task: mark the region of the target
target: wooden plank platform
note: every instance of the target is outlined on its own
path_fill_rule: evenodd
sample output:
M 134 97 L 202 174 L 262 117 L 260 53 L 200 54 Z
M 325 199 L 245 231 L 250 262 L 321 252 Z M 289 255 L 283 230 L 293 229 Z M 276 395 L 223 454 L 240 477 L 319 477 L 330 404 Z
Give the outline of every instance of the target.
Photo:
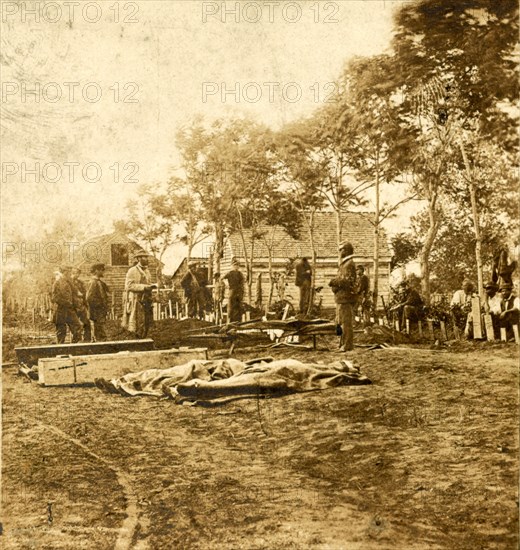
M 38 361 L 38 382 L 45 386 L 53 386 L 91 384 L 98 378 L 112 379 L 120 377 L 126 374 L 151 369 L 165 369 L 188 362 L 194 359 L 207 360 L 207 348 L 175 348 L 167 350 L 159 350 L 135 352 L 124 351 L 120 353 L 48 358 L 43 358 Z
M 112 341 L 87 343 L 86 342 L 71 344 L 57 344 L 15 348 L 16 355 L 19 363 L 30 367 L 38 364 L 39 359 L 61 356 L 68 356 L 91 355 L 117 353 L 121 351 L 150 351 L 154 349 L 154 343 L 152 339 L 142 339 L 140 340 Z

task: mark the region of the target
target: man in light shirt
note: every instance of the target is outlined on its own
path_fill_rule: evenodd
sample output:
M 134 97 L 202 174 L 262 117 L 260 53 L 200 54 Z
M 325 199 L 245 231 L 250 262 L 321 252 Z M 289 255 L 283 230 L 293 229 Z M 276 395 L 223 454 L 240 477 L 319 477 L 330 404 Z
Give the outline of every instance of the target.
M 459 307 L 462 311 L 467 314 L 464 333 L 467 339 L 468 338 L 472 337 L 473 330 L 472 326 L 471 305 L 471 301 L 474 295 L 474 285 L 469 279 L 465 279 L 462 284 L 462 289 L 456 291 L 453 296 L 450 305 L 453 309 Z
M 462 289 L 456 291 L 453 296 L 450 304 L 453 308 L 453 306 L 459 306 L 462 308 L 471 307 L 471 300 L 474 295 L 474 287 L 473 283 L 469 279 L 465 279 L 462 284 Z

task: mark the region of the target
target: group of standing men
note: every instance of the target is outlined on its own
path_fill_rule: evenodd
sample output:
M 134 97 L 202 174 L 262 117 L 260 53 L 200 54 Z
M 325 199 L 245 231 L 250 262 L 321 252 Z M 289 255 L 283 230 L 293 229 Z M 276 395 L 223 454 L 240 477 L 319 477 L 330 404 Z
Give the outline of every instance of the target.
M 56 274 L 56 278 L 52 286 L 53 320 L 56 326 L 57 344 L 64 344 L 68 326 L 71 333 L 72 343 L 82 341 L 86 342 L 106 340 L 105 322 L 109 311 L 109 288 L 102 279 L 105 268 L 104 264 L 99 263 L 92 266 L 91 271 L 92 277 L 86 286 L 80 278 L 80 268 L 68 266 L 62 266 Z
M 226 281 L 228 286 L 227 317 L 227 322 L 240 322 L 242 318 L 242 304 L 244 299 L 245 279 L 240 270 L 240 262 L 234 258 L 230 272 L 221 277 L 219 272 L 214 274 L 213 285 L 209 285 L 205 270 L 199 266 L 198 262 L 193 261 L 188 264 L 188 269 L 181 281 L 188 307 L 188 316 L 203 318 L 208 306 L 212 305 L 213 309 L 221 319 L 223 313 L 222 306 L 226 290 Z M 213 289 L 213 296 L 210 294 Z

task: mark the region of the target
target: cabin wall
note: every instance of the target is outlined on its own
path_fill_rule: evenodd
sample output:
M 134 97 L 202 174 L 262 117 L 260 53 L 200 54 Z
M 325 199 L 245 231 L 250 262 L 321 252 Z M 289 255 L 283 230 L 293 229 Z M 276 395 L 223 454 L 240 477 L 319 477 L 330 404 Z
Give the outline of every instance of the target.
M 338 266 L 336 257 L 326 259 L 318 259 L 317 271 L 315 277 L 315 287 L 323 287 L 320 295 L 322 299 L 322 310 L 334 311 L 335 307 L 334 295 L 329 285 L 329 281 L 337 275 Z M 257 276 L 262 273 L 262 297 L 264 305 L 267 300 L 270 288 L 268 263 L 268 259 L 255 259 L 253 267 L 253 274 L 252 297 L 254 302 L 257 295 Z M 379 264 L 378 292 L 387 303 L 390 291 L 390 260 L 385 258 Z M 292 302 L 294 306 L 298 308 L 299 298 L 299 289 L 294 283 L 295 273 L 286 278 L 285 298 Z M 370 282 L 370 290 L 373 290 L 373 278 L 374 266 L 372 258 L 356 258 L 355 265 L 363 265 Z M 224 274 L 231 269 L 231 263 L 232 255 L 230 246 L 226 246 L 221 263 L 222 274 Z M 274 272 L 280 274 L 285 273 L 287 258 L 280 259 L 273 259 L 273 266 Z M 273 296 L 273 301 L 279 301 L 279 295 L 275 284 Z M 240 257 L 241 271 L 245 274 L 245 259 Z M 382 309 L 382 302 L 380 297 L 376 308 Z

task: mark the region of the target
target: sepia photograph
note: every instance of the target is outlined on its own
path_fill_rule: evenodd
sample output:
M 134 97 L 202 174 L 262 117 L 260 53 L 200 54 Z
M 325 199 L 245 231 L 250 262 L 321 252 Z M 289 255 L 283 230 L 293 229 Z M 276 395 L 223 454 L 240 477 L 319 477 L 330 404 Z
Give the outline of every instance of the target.
M 1 340 L 0 548 L 19 550 L 511 550 L 519 549 L 520 332 L 519 102 L 520 74 L 519 9 L 518 0 L 0 0 Z

